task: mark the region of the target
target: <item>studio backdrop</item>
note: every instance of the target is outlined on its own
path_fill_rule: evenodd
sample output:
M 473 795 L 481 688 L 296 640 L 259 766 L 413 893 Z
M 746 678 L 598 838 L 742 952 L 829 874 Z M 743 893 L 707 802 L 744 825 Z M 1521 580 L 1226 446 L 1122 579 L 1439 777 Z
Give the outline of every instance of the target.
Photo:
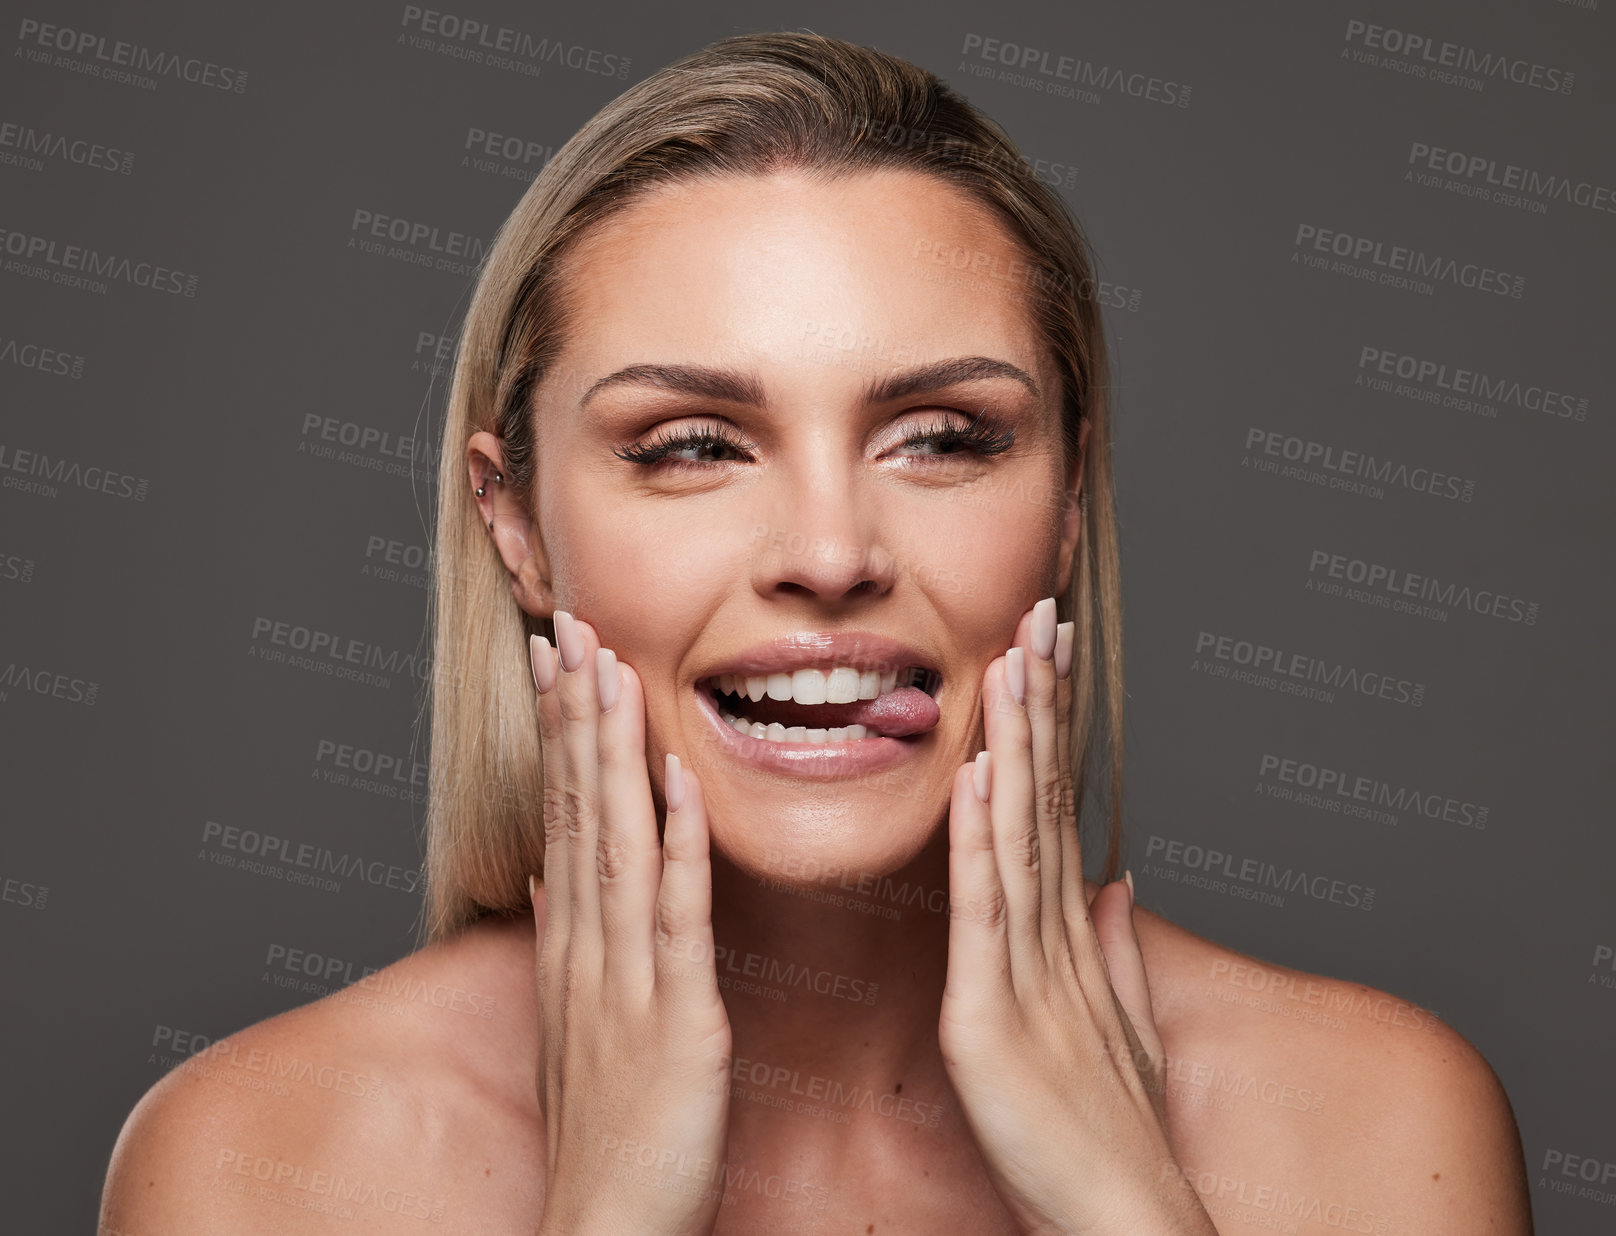
M 1612 830 L 1612 339 L 1616 337 L 1616 6 L 1609 0 L 1527 0 L 1506 4 L 1034 2 L 589 5 L 487 1 L 128 5 L 6 0 L 0 34 L 0 927 L 5 956 L 5 1230 L 89 1231 L 118 1127 L 137 1098 L 167 1071 L 240 1027 L 353 984 L 413 948 L 423 903 L 428 563 L 438 438 L 458 323 L 496 227 L 577 126 L 632 83 L 720 36 L 804 28 L 887 50 L 932 70 L 1006 127 L 1039 177 L 1068 198 L 1092 240 L 1111 345 L 1128 699 L 1123 856 L 1146 907 L 1262 961 L 1361 982 L 1397 998 L 1369 1011 L 1321 1008 L 1259 966 L 1207 978 L 1219 995 L 1288 1018 L 1443 1019 L 1475 1043 L 1504 1081 L 1520 1124 L 1539 1232 L 1583 1236 L 1616 1230 L 1616 836 Z M 879 366 L 879 343 L 825 323 L 804 323 L 801 348 L 833 364 Z M 942 249 L 919 255 L 942 277 L 1001 278 Z M 1099 828 L 1085 835 L 1091 875 L 1105 852 Z

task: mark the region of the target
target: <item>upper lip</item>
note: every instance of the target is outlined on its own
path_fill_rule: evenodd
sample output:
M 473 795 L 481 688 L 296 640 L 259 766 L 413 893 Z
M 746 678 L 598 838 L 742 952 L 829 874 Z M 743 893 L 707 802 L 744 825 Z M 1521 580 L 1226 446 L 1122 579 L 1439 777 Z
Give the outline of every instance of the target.
M 863 670 L 886 672 L 918 666 L 941 676 L 933 659 L 911 645 L 876 632 L 853 631 L 849 632 L 796 632 L 754 645 L 715 664 L 698 677 L 698 682 L 724 674 L 763 675 L 806 669 L 828 670 L 839 665 Z

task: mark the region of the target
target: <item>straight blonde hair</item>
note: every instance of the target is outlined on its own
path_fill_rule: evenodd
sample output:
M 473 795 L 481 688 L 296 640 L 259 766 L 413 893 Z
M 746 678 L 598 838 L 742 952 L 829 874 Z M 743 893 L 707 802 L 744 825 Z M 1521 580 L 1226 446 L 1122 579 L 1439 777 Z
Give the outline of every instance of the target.
M 486 429 L 503 440 L 507 486 L 530 503 L 535 472 L 533 392 L 560 351 L 566 319 L 563 295 L 568 253 L 580 236 L 649 189 L 686 180 L 796 170 L 827 177 L 887 169 L 930 174 L 967 193 L 1002 223 L 1028 258 L 1017 288 L 1062 371 L 1063 429 L 1068 464 L 1076 458 L 1080 419 L 1090 422 L 1080 497 L 1083 526 L 1060 616 L 1074 621 L 1072 764 L 1078 809 L 1102 774 L 1110 784 L 1104 883 L 1116 878 L 1120 851 L 1123 705 L 1120 593 L 1107 397 L 1107 356 L 1088 241 L 1061 198 L 1040 180 L 1003 130 L 929 72 L 883 52 L 811 33 L 779 32 L 724 38 L 648 77 L 606 105 L 555 154 L 502 226 L 484 260 L 456 350 L 440 455 L 431 589 L 433 654 L 426 855 L 428 940 L 442 940 L 482 917 L 531 912 L 527 876 L 543 870 L 543 786 L 536 706 L 526 646 L 530 632 L 555 640 L 551 623 L 517 607 L 467 481 L 464 451 L 471 434 Z

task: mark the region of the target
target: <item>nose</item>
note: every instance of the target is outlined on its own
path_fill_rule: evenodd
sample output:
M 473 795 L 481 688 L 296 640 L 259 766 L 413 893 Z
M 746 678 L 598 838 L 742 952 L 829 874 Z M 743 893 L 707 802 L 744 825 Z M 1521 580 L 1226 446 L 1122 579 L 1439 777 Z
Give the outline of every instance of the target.
M 823 474 L 802 484 L 790 500 L 773 508 L 780 518 L 759 520 L 754 529 L 752 565 L 754 587 L 766 600 L 792 593 L 834 605 L 890 592 L 901 573 L 895 557 L 883 547 L 878 502 L 859 498 L 859 484 L 826 482 Z

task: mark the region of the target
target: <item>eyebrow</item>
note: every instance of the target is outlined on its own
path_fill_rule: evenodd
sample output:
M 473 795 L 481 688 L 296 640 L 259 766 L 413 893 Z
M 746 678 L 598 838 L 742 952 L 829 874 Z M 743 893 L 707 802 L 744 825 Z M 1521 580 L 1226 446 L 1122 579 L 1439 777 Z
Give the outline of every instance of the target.
M 752 374 L 700 366 L 644 363 L 629 366 L 603 377 L 590 386 L 580 402 L 580 408 L 605 388 L 621 385 L 645 386 L 722 401 L 763 407 L 768 404 L 761 382 Z M 1043 397 L 1036 381 L 1018 366 L 989 357 L 969 356 L 933 362 L 868 382 L 864 392 L 865 402 L 879 403 L 945 388 L 967 382 L 1008 379 L 1019 382 L 1036 397 Z

